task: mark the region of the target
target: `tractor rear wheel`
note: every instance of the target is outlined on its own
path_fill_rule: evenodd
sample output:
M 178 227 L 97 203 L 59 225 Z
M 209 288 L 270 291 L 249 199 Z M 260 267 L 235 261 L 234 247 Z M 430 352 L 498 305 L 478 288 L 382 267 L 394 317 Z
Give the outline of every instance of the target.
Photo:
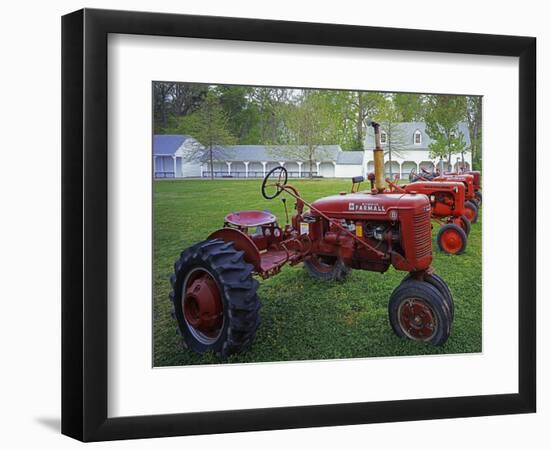
M 449 223 L 442 226 L 439 231 L 437 237 L 437 243 L 441 251 L 450 254 L 461 254 L 466 250 L 467 238 L 465 231 L 459 226 L 453 223 Z
M 469 200 L 465 202 L 465 215 L 471 223 L 475 223 L 477 222 L 478 214 L 478 209 L 476 205 L 471 201 Z
M 481 206 L 482 202 L 482 195 L 481 191 L 476 191 L 475 194 L 475 196 L 478 202 L 478 205 Z
M 259 284 L 252 276 L 253 266 L 245 261 L 242 252 L 235 249 L 232 243 L 217 239 L 201 242 L 183 251 L 174 265 L 174 273 L 170 279 L 172 288 L 170 299 L 173 304 L 172 314 L 177 321 L 178 329 L 186 347 L 198 353 L 210 351 L 223 358 L 247 350 L 253 342 L 259 322 L 260 301 L 256 293 Z
M 394 332 L 397 336 L 417 341 L 427 342 L 436 345 L 442 345 L 448 340 L 452 324 L 452 319 L 446 305 L 445 300 L 441 292 L 431 284 L 425 281 L 409 280 L 397 287 L 391 295 L 388 307 L 390 323 Z
M 312 255 L 304 261 L 304 266 L 308 274 L 312 277 L 320 280 L 329 281 L 342 281 L 351 273 L 351 269 L 343 263 L 340 259 L 335 256 L 317 255 Z

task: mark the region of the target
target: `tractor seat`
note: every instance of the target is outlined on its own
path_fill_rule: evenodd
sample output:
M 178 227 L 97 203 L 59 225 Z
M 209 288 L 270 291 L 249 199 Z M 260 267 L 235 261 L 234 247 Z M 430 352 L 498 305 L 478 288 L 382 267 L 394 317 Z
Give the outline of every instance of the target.
M 225 218 L 225 222 L 238 227 L 254 227 L 272 224 L 276 222 L 276 217 L 268 211 L 263 211 L 252 210 L 248 211 L 242 211 L 228 214 Z

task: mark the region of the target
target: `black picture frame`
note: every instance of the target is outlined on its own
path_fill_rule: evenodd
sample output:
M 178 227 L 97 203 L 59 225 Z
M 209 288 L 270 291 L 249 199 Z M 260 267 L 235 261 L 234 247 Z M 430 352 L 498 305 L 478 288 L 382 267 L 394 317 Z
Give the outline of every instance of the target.
M 401 29 L 233 18 L 84 9 L 62 17 L 62 433 L 83 441 L 91 441 L 356 424 L 535 412 L 536 406 L 536 73 L 536 38 L 528 37 Z M 107 249 L 107 38 L 110 33 L 353 47 L 519 57 L 519 132 L 518 153 L 519 223 L 510 229 L 519 232 L 519 380 L 518 393 L 461 397 L 323 405 L 107 418 Z

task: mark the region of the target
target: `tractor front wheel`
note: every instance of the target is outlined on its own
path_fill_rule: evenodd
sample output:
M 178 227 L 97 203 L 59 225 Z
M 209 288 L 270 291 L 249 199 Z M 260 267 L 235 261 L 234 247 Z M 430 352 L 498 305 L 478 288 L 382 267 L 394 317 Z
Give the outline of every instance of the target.
M 429 282 L 417 280 L 409 280 L 397 287 L 391 295 L 388 307 L 389 311 L 389 319 L 393 330 L 397 336 L 417 341 L 427 342 L 436 345 L 443 345 L 448 339 L 451 330 L 452 320 L 442 293 Z
M 242 252 L 236 250 L 231 242 L 225 242 L 219 239 L 202 241 L 182 252 L 180 258 L 174 263 L 174 273 L 170 279 L 172 288 L 170 299 L 173 305 L 172 314 L 177 321 L 178 329 L 186 347 L 198 353 L 210 351 L 223 358 L 247 350 L 253 342 L 259 322 L 260 302 L 256 293 L 259 284 L 252 276 L 253 266 L 245 261 Z
M 475 223 L 477 222 L 478 214 L 478 209 L 476 205 L 471 201 L 469 200 L 465 202 L 465 215 L 471 223 Z
M 442 226 L 439 231 L 437 237 L 437 243 L 441 251 L 450 254 L 461 254 L 466 250 L 467 238 L 465 231 L 459 226 L 453 223 L 449 223 Z
M 351 273 L 351 269 L 343 263 L 340 259 L 335 256 L 316 255 L 312 255 L 304 261 L 304 266 L 308 274 L 315 279 L 327 281 L 333 280 L 334 281 L 342 281 Z
M 471 224 L 467 217 L 463 215 L 454 219 L 453 219 L 452 223 L 453 223 L 459 226 L 463 229 L 467 236 L 470 234 L 471 228 Z
M 468 218 L 464 215 L 463 214 L 460 218 L 461 222 L 461 226 L 464 230 L 467 236 L 470 234 L 471 228 L 471 224 Z
M 429 274 L 425 274 L 422 281 L 429 283 L 438 290 L 443 297 L 446 307 L 452 321 L 454 318 L 454 302 L 452 294 L 446 282 L 436 273 Z M 403 280 L 402 283 L 413 281 L 419 281 L 414 278 L 413 273 L 409 273 Z
M 482 195 L 481 191 L 476 191 L 475 194 L 475 196 L 477 200 L 479 206 L 481 206 L 482 202 Z

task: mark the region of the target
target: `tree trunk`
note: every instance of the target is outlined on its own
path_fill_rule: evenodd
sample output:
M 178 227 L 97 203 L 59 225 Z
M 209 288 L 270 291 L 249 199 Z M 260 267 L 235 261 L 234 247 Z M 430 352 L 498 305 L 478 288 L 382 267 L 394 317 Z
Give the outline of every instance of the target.
M 161 122 L 163 130 L 165 128 L 166 128 L 167 125 L 167 121 L 166 106 L 163 98 L 163 101 L 161 105 Z
M 364 140 L 363 128 L 364 114 L 365 114 L 364 110 L 364 106 L 360 93 L 358 99 L 358 110 L 356 120 L 356 135 L 357 143 L 363 150 L 364 144 L 363 140 Z
M 213 159 L 213 149 L 211 144 L 209 147 L 210 171 L 211 179 L 212 180 L 214 180 L 214 176 Z
M 473 142 L 472 143 L 472 165 L 474 161 L 475 160 L 478 153 L 478 142 L 477 137 L 478 131 L 478 127 L 477 122 L 474 126 L 473 138 L 474 138 Z
M 393 180 L 392 160 L 391 151 L 391 146 L 390 144 L 388 151 L 389 172 L 389 174 L 390 180 Z

